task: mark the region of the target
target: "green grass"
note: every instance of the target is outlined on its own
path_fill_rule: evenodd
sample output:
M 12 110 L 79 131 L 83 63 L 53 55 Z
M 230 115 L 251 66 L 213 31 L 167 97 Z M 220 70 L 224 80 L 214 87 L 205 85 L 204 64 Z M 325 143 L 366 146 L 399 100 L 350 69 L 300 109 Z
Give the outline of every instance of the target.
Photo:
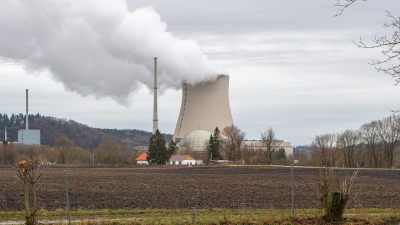
M 322 210 L 318 209 L 296 209 L 296 215 L 295 220 L 291 218 L 291 209 L 202 209 L 195 212 L 195 224 L 324 224 L 321 220 Z M 80 210 L 71 212 L 71 218 L 75 224 L 89 225 L 94 224 L 188 224 L 192 223 L 192 210 L 168 210 L 162 209 L 110 210 L 106 209 L 104 210 Z M 345 216 L 347 220 L 343 224 L 400 224 L 400 209 L 348 209 Z M 52 225 L 58 221 L 65 220 L 68 218 L 66 210 L 59 209 L 54 211 L 41 210 L 37 212 L 37 220 L 41 223 L 52 221 Z M 24 212 L 19 211 L 17 212 L 0 212 L 0 222 L 15 221 L 24 221 Z

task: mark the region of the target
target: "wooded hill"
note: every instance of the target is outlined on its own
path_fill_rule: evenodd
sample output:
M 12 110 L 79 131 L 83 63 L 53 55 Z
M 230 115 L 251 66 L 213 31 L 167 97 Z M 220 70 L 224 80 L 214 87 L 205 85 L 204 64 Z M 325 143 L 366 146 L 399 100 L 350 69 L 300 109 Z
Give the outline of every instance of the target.
M 44 145 L 53 146 L 55 140 L 61 136 L 66 135 L 69 139 L 74 141 L 75 146 L 79 146 L 85 149 L 92 149 L 96 147 L 101 143 L 105 141 L 107 136 L 114 136 L 119 144 L 123 145 L 125 140 L 131 140 L 131 147 L 140 146 L 148 146 L 152 133 L 146 131 L 134 129 L 126 129 L 122 130 L 116 129 L 111 129 L 93 128 L 72 120 L 63 119 L 52 117 L 46 117 L 38 113 L 36 114 L 29 114 L 29 129 L 36 130 L 40 130 L 41 138 L 41 144 Z M 4 140 L 4 129 L 7 125 L 8 141 L 18 142 L 18 130 L 25 129 L 25 115 L 21 113 L 18 114 L 12 114 L 10 117 L 6 114 L 0 114 L 0 140 Z M 168 143 L 172 138 L 172 135 L 168 134 L 163 134 Z M 129 139 L 127 133 L 127 132 L 129 132 Z

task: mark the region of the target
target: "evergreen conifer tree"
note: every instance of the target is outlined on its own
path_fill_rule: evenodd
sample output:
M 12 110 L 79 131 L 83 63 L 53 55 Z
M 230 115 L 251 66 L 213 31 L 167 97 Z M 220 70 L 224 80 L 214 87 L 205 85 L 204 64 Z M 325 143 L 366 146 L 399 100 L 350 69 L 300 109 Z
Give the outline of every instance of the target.
M 170 158 L 178 149 L 178 148 L 176 144 L 176 141 L 175 143 L 172 139 L 168 146 L 168 151 L 170 155 Z
M 151 164 L 160 164 L 158 165 L 166 164 L 170 158 L 172 154 L 167 148 L 165 139 L 158 129 L 157 129 L 150 139 L 150 143 L 148 152 L 147 161 Z
M 285 149 L 284 148 L 280 148 L 277 152 L 277 159 L 286 159 L 287 158 Z
M 208 154 L 208 157 L 212 157 L 212 160 L 218 160 L 222 159 L 221 154 L 220 156 L 219 152 L 221 145 L 222 140 L 221 137 L 218 127 L 217 126 L 214 130 L 214 135 L 210 135 L 209 141 L 208 141 L 207 145 L 206 150 Z

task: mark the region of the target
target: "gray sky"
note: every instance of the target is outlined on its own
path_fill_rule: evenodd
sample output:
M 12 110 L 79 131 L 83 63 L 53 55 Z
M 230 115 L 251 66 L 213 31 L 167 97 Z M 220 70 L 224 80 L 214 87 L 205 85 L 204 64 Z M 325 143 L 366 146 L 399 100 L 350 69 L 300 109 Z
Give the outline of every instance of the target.
M 361 37 L 368 42 L 376 35 L 389 34 L 394 30 L 382 28 L 383 22 L 389 22 L 385 9 L 398 16 L 398 0 L 357 2 L 338 17 L 333 17 L 337 10 L 333 5 L 336 1 L 311 0 L 307 1 L 286 0 L 278 1 L 261 0 L 239 1 L 228 0 L 202 1 L 148 1 L 144 0 L 114 1 L 31 1 L 6 0 L 0 12 L 0 75 L 1 113 L 17 113 L 25 111 L 25 89 L 30 89 L 30 112 L 74 120 L 93 127 L 152 130 L 152 114 L 151 69 L 154 55 L 159 58 L 160 83 L 163 94 L 159 98 L 159 126 L 162 132 L 173 134 L 178 117 L 181 102 L 180 79 L 188 79 L 193 82 L 211 79 L 213 73 L 230 73 L 230 102 L 234 123 L 247 133 L 247 139 L 259 139 L 260 133 L 271 127 L 276 131 L 277 138 L 292 142 L 292 145 L 309 144 L 316 134 L 333 133 L 359 128 L 362 124 L 391 115 L 389 109 L 400 109 L 399 87 L 393 86 L 394 80 L 389 76 L 375 71 L 374 67 L 366 64 L 374 59 L 382 59 L 378 49 L 358 49 L 351 41 Z

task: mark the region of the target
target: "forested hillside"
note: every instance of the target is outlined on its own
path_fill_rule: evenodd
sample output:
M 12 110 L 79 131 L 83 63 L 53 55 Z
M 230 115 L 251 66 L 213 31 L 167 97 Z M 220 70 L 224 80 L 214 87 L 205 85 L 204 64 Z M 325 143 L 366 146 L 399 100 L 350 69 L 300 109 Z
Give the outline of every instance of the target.
M 85 149 L 92 149 L 96 147 L 105 140 L 107 136 L 114 136 L 119 144 L 123 144 L 123 141 L 127 140 L 127 137 L 131 142 L 131 146 L 149 145 L 148 144 L 152 133 L 147 131 L 132 129 L 121 130 L 115 129 L 110 129 L 92 128 L 88 126 L 72 120 L 61 119 L 52 117 L 46 117 L 39 114 L 29 114 L 29 129 L 36 129 L 40 130 L 41 136 L 41 144 L 44 145 L 53 146 L 55 140 L 61 136 L 66 135 L 69 139 L 74 141 L 75 146 L 79 146 Z M 0 140 L 4 140 L 4 129 L 7 125 L 8 137 L 8 141 L 18 142 L 18 130 L 25 129 L 25 115 L 21 113 L 18 114 L 13 114 L 9 116 L 6 114 L 0 114 Z M 170 141 L 172 139 L 172 135 L 165 134 L 166 141 Z M 127 135 L 127 131 L 129 131 L 129 136 Z

